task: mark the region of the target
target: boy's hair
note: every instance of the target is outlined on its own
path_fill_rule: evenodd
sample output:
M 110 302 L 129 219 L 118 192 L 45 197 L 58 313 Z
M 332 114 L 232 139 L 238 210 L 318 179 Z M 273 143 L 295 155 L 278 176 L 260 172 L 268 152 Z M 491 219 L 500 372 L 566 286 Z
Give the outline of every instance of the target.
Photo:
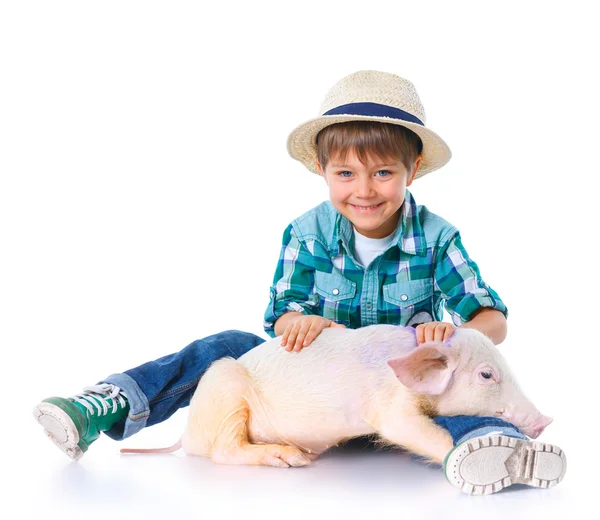
M 350 121 L 352 122 L 337 123 L 326 127 L 317 134 L 317 156 L 320 165 L 324 170 L 330 159 L 334 157 L 344 162 L 349 151 L 353 150 L 364 165 L 369 157 L 375 157 L 381 160 L 401 160 L 409 173 L 414 167 L 418 155 L 422 153 L 423 145 L 419 136 L 410 130 L 400 125 L 368 121 Z

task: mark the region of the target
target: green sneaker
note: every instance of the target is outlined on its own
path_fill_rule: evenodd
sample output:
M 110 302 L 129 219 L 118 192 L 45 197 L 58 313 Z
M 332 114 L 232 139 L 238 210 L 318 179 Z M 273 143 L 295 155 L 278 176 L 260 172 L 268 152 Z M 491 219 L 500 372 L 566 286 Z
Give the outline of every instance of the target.
M 473 438 L 461 443 L 448 453 L 444 462 L 444 472 L 449 482 L 463 492 L 472 495 L 487 495 L 498 491 L 513 484 L 524 484 L 541 488 L 553 487 L 562 481 L 566 472 L 566 458 L 564 452 L 556 446 L 535 441 L 530 441 L 497 434 L 492 434 Z
M 75 461 L 81 458 L 88 448 L 90 444 L 99 438 L 101 432 L 109 430 L 115 423 L 127 417 L 129 406 L 126 396 L 117 386 L 106 383 L 93 386 L 85 387 L 83 393 L 67 399 L 58 397 L 51 397 L 44 400 L 33 409 L 34 417 L 43 426 L 48 437 L 64 452 Z

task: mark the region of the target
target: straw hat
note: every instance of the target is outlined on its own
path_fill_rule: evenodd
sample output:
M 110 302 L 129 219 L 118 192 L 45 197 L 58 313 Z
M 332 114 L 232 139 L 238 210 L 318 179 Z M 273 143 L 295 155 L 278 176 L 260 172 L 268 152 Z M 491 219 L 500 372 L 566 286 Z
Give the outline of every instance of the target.
M 423 142 L 422 160 L 415 178 L 420 177 L 441 167 L 449 161 L 451 154 L 449 147 L 436 133 L 425 127 L 425 112 L 414 85 L 409 81 L 394 74 L 375 71 L 358 71 L 338 81 L 327 94 L 320 110 L 320 116 L 305 122 L 293 130 L 287 139 L 287 148 L 290 155 L 295 159 L 301 162 L 311 171 L 318 174 L 315 162 L 317 156 L 316 137 L 319 131 L 332 124 L 351 121 L 374 121 L 404 126 L 417 134 Z

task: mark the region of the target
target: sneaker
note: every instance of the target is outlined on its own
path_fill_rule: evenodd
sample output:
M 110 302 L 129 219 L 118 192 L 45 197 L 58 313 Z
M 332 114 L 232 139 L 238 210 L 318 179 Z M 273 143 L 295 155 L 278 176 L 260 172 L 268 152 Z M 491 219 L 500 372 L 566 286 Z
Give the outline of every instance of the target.
M 528 441 L 502 435 L 486 435 L 463 442 L 450 451 L 444 462 L 444 472 L 449 482 L 463 492 L 472 495 L 487 495 L 498 491 L 513 484 L 523 484 L 543 488 L 550 488 L 562 481 L 566 472 L 566 458 L 563 451 L 555 446 L 534 441 Z
M 85 387 L 83 393 L 67 399 L 58 397 L 51 397 L 43 401 L 33 409 L 35 419 L 44 427 L 47 436 L 65 453 L 74 460 L 80 459 L 87 450 L 90 444 L 99 438 L 101 432 L 109 430 L 115 423 L 127 417 L 129 406 L 125 395 L 117 386 L 106 383 L 93 386 Z

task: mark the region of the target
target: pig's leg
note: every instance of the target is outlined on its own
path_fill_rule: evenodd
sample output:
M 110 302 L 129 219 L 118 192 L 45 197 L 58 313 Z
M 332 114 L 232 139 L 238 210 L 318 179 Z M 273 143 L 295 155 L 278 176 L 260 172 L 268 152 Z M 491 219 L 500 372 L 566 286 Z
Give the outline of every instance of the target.
M 252 381 L 246 369 L 230 357 L 216 361 L 201 379 L 190 405 L 190 416 L 187 429 L 182 442 L 187 453 L 208 456 L 215 462 L 225 464 L 270 465 L 279 467 L 300 466 L 309 464 L 310 460 L 298 448 L 274 444 L 256 445 L 250 444 L 248 440 L 248 425 L 250 410 L 247 396 L 256 395 L 251 389 Z
M 310 464 L 312 459 L 298 449 L 290 446 L 272 444 L 262 445 L 255 445 L 248 443 L 242 443 L 237 446 L 225 446 L 216 450 L 213 454 L 212 459 L 215 462 L 225 464 L 266 465 L 278 467 L 303 466 Z
M 428 417 L 424 415 L 407 415 L 395 413 L 382 418 L 378 431 L 382 438 L 387 441 L 401 446 L 424 457 L 431 462 L 442 464 L 449 451 L 453 449 L 454 445 L 452 437 L 448 431 L 437 425 Z

